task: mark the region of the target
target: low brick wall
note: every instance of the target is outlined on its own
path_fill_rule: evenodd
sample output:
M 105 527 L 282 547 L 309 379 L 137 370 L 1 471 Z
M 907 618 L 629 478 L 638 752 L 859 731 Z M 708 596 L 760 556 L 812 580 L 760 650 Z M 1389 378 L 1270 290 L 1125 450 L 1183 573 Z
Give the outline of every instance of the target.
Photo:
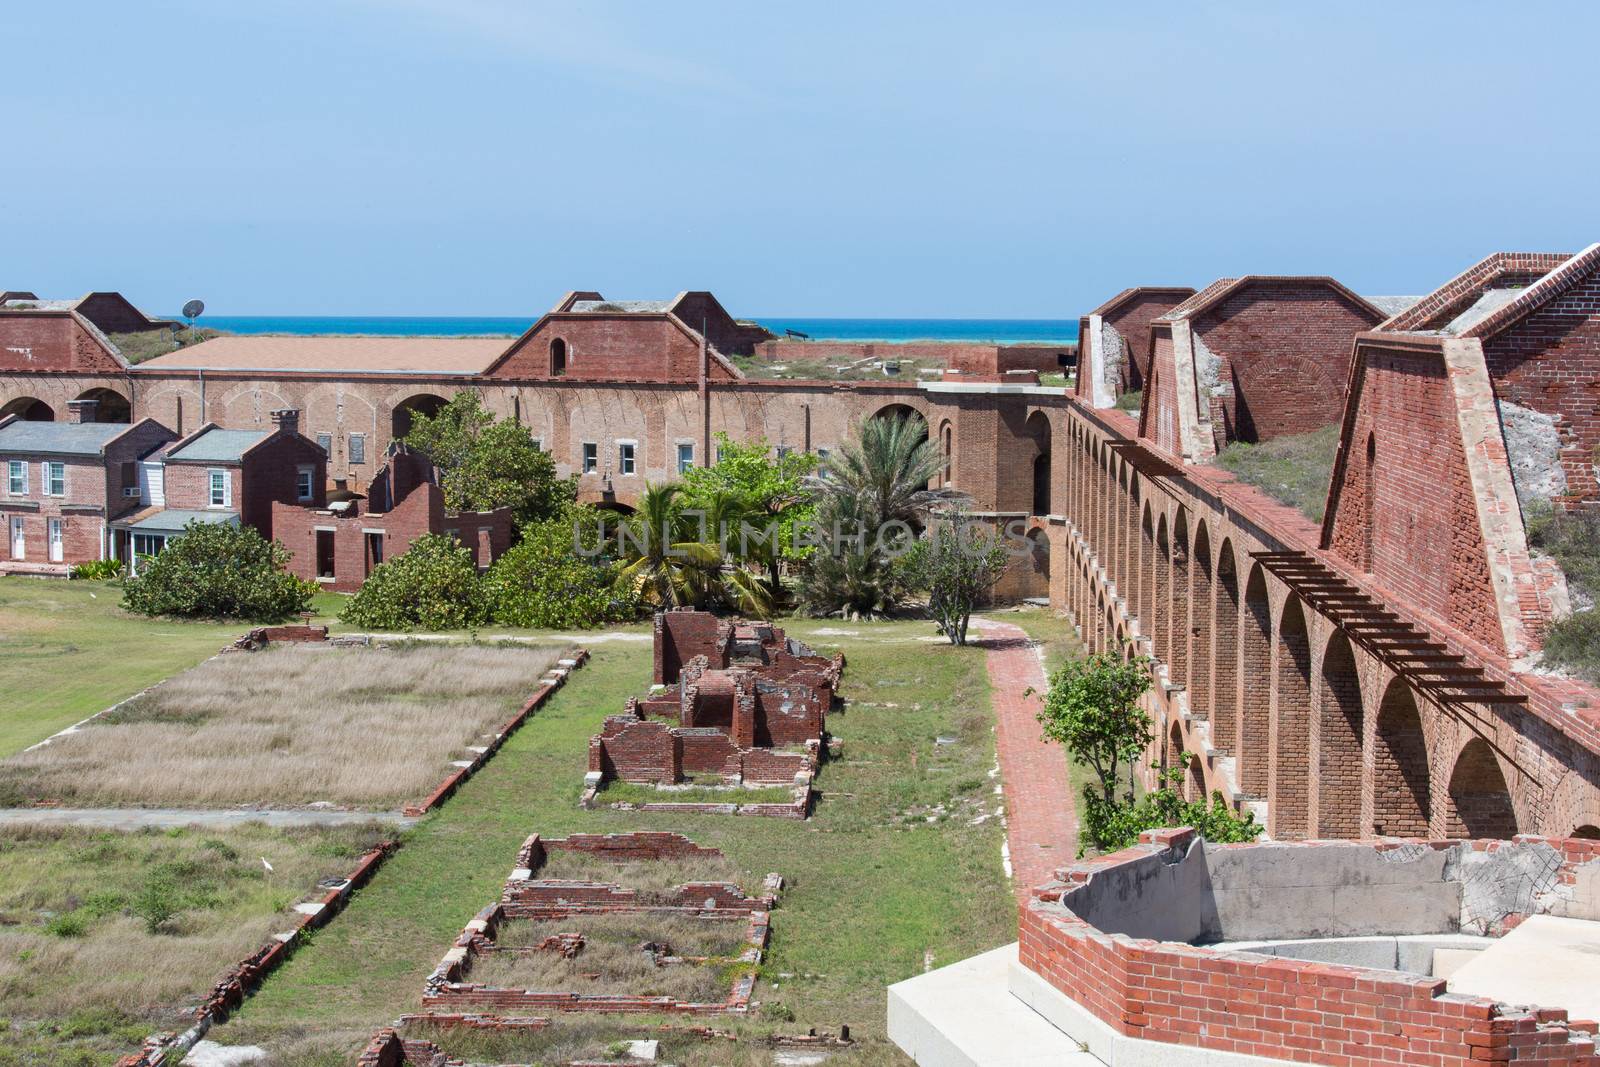
M 1022 964 L 1122 1035 L 1140 1039 L 1340 1067 L 1464 1067 L 1486 1063 L 1600 1064 L 1591 1036 L 1595 1024 L 1570 1022 L 1562 1010 L 1517 1010 L 1480 997 L 1448 994 L 1443 980 L 1395 972 L 1303 961 L 1211 948 L 1163 938 L 1227 934 L 1227 924 L 1275 912 L 1252 894 L 1272 887 L 1267 879 L 1237 886 L 1217 883 L 1192 829 L 1147 832 L 1134 848 L 1065 868 L 1022 909 L 1019 953 Z M 1319 862 L 1335 859 L 1335 848 L 1376 855 L 1408 848 L 1405 859 L 1446 852 L 1442 864 L 1426 864 L 1423 875 L 1389 884 L 1399 905 L 1444 877 L 1484 879 L 1500 851 L 1511 862 L 1518 846 L 1552 860 L 1551 896 L 1522 895 L 1546 911 L 1577 878 L 1577 867 L 1600 864 L 1600 843 L 1523 838 L 1514 841 L 1329 843 L 1215 846 L 1220 862 L 1245 857 L 1250 849 L 1274 849 L 1280 861 L 1291 849 Z M 1516 912 L 1471 915 L 1471 908 L 1485 909 L 1481 886 L 1460 888 L 1461 917 L 1490 932 L 1500 932 L 1526 917 Z M 1380 924 L 1404 921 L 1404 915 L 1370 913 L 1384 886 L 1369 882 L 1351 888 L 1354 920 Z M 1285 879 L 1283 888 L 1305 898 L 1319 887 Z M 1432 916 L 1438 904 L 1423 901 L 1417 914 Z M 1234 888 L 1241 896 L 1231 903 L 1216 898 Z M 1502 874 L 1519 870 L 1509 861 Z
M 494 755 L 509 736 L 513 733 L 564 684 L 572 671 L 580 668 L 589 660 L 589 651 L 579 648 L 562 657 L 541 682 L 517 713 L 488 739 L 481 752 L 476 753 L 467 766 L 457 768 L 426 797 L 414 804 L 405 806 L 402 813 L 409 817 L 421 816 L 437 808 Z

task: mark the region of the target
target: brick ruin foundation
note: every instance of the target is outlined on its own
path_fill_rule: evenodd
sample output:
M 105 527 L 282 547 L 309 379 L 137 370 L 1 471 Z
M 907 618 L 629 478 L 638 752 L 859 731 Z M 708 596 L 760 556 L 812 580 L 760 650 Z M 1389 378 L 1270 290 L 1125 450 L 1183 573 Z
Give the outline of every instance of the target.
M 803 819 L 810 811 L 813 781 L 826 748 L 826 722 L 845 663 L 842 653 L 825 658 L 767 622 L 735 623 L 701 611 L 671 611 L 655 615 L 654 688 L 645 698 L 628 698 L 625 713 L 607 718 L 600 734 L 591 739 L 585 805 L 593 805 L 605 780 L 661 785 L 667 798 L 671 787 L 688 779 L 711 779 L 731 789 L 728 803 L 647 803 L 642 809 L 770 815 Z M 793 784 L 794 801 L 781 804 L 739 804 L 734 788 Z
M 617 882 L 537 878 L 552 852 L 576 852 L 616 863 L 703 858 L 720 861 L 724 854 L 672 833 L 634 833 L 615 835 L 576 834 L 563 839 L 544 840 L 535 834 L 525 842 L 499 900 L 485 907 L 468 924 L 425 983 L 422 1004 L 435 1022 L 457 1015 L 524 1017 L 542 1012 L 711 1016 L 746 1013 L 755 984 L 755 971 L 767 946 L 769 914 L 783 885 L 779 874 L 767 875 L 761 896 L 749 896 L 736 884 L 724 882 L 689 882 L 649 895 Z M 736 975 L 725 998 L 714 1002 L 685 1001 L 666 996 L 560 990 L 501 988 L 473 981 L 474 964 L 497 952 L 554 953 L 580 961 L 585 948 L 585 919 L 618 914 L 691 920 L 711 924 L 737 924 L 742 946 L 736 958 Z M 508 948 L 496 942 L 506 923 L 519 920 L 560 921 L 571 926 L 535 945 Z M 669 943 L 649 942 L 638 949 L 652 953 L 656 967 L 705 966 L 719 961 L 676 956 Z
M 1600 919 L 1600 842 L 1523 836 L 1510 840 L 1400 840 L 1212 845 L 1188 829 L 1146 831 L 1137 847 L 1063 868 L 1022 910 L 1019 959 L 1010 979 L 1011 992 L 1109 1064 L 1132 1038 L 1151 1056 L 1253 1056 L 1343 1067 L 1465 1067 L 1482 1063 L 1597 1064 L 1593 1021 L 1569 1020 L 1565 1010 L 1507 1005 L 1483 996 L 1448 991 L 1445 979 L 1432 977 L 1438 949 L 1477 942 L 1480 949 L 1535 914 Z M 1207 1051 L 1159 1053 L 1151 1043 Z M 1368 957 L 1371 967 L 1320 961 Z

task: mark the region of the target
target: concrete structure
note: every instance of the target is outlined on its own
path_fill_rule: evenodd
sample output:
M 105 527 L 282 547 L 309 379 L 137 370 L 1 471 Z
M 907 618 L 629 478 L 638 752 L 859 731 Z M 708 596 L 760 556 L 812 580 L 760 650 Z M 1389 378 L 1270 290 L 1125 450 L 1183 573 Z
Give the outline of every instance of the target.
M 1492 1062 L 1598 1065 L 1593 1023 L 1572 1020 L 1559 1005 L 1527 1006 L 1474 995 L 1432 977 L 1436 951 L 1489 951 L 1497 939 L 1533 915 L 1600 920 L 1600 843 L 1525 838 L 1512 842 L 1398 841 L 1210 846 L 1188 829 L 1148 832 L 1133 849 L 1066 867 L 1022 909 L 1020 945 L 890 987 L 890 1036 L 926 1067 L 1071 1062 L 1075 1045 L 1089 1064 L 1230 1067 L 1291 1062 L 1363 1067 L 1428 1063 L 1446 1067 Z M 965 1004 L 990 1004 L 992 1031 L 1034 1032 L 1040 1048 L 1018 1049 L 1003 1039 L 984 1046 L 966 1036 Z

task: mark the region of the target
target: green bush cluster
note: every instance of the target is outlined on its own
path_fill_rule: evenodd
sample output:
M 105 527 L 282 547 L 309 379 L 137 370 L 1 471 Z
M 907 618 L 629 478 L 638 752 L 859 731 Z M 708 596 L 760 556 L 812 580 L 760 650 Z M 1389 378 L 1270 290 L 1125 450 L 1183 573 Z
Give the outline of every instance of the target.
M 561 517 L 523 526 L 520 540 L 481 577 L 468 550 L 448 535 L 429 535 L 417 540 L 406 553 L 377 566 L 340 615 L 345 622 L 368 629 L 433 631 L 469 629 L 491 622 L 508 626 L 542 628 L 589 628 L 636 617 L 638 601 L 615 587 L 616 565 L 608 556 L 580 554 L 575 548 L 575 535 L 593 550 L 599 547 L 599 519 L 594 509 L 573 507 Z
M 93 580 L 106 581 L 119 578 L 123 566 L 119 560 L 102 559 L 76 564 L 70 569 L 69 576 L 71 580 Z
M 1570 512 L 1557 511 L 1546 501 L 1532 503 L 1524 512 L 1529 543 L 1532 548 L 1555 559 L 1565 575 L 1572 601 L 1583 609 L 1553 623 L 1545 637 L 1543 662 L 1568 670 L 1590 682 L 1600 684 L 1600 610 L 1593 606 L 1600 597 L 1600 512 L 1589 510 Z
M 316 585 L 296 578 L 284 569 L 290 554 L 278 542 L 265 540 L 253 527 L 223 523 L 191 522 L 160 554 L 141 563 L 140 573 L 124 581 L 123 605 L 128 611 L 151 616 L 161 615 L 188 618 L 233 618 L 259 622 L 279 621 L 308 608 Z

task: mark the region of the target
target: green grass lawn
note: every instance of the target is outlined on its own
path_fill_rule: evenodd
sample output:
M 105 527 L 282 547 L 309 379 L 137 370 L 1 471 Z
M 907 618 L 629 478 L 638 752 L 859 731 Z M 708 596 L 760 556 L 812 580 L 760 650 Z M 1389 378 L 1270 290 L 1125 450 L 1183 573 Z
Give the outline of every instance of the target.
M 120 610 L 121 589 L 106 582 L 0 577 L 0 757 L 8 756 L 171 675 L 206 659 L 250 627 L 242 623 L 217 624 L 151 620 Z
M 1229 445 L 1218 454 L 1215 463 L 1284 504 L 1297 509 L 1313 521 L 1322 520 L 1341 428 L 1338 424 L 1302 434 L 1288 435 L 1255 445 L 1239 442 Z
M 774 915 L 772 944 L 755 997 L 770 1007 L 734 1026 L 799 1031 L 848 1024 L 873 1052 L 861 1062 L 908 1063 L 884 1038 L 886 985 L 1013 940 L 1016 915 L 1000 865 L 1001 827 L 994 816 L 992 719 L 982 651 L 926 641 L 935 631 L 925 622 L 849 624 L 788 620 L 789 631 L 826 652 L 841 646 L 849 658 L 842 691 L 849 705 L 829 719 L 845 754 L 824 767 L 817 783 L 824 796 L 810 822 L 730 816 L 683 816 L 578 808 L 589 735 L 650 682 L 650 658 L 639 645 L 596 642 L 592 661 L 450 801 L 408 833 L 403 847 L 344 913 L 301 951 L 214 1037 L 225 1042 L 263 1042 L 278 1052 L 274 1064 L 347 1064 L 372 1031 L 419 1005 L 422 982 L 468 919 L 497 896 L 525 836 L 652 829 L 679 831 L 724 850 L 748 877 L 779 871 L 789 884 Z M 955 736 L 956 744 L 934 745 L 939 735 Z M 833 627 L 848 634 L 816 635 Z

